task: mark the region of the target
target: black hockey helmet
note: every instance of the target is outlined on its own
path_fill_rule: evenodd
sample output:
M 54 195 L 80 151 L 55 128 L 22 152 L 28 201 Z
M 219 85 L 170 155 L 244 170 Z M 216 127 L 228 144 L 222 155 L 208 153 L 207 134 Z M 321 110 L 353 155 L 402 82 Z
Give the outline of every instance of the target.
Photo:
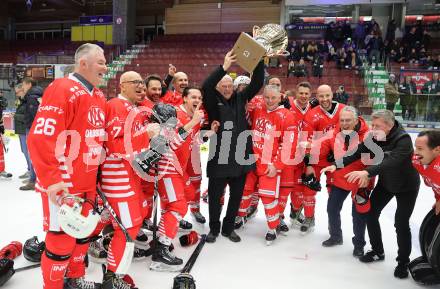
M 154 123 L 165 124 L 169 127 L 175 127 L 177 124 L 177 113 L 175 107 L 169 104 L 165 104 L 160 102 L 156 104 L 155 104 L 153 108 L 153 112 L 150 117 L 150 121 Z
M 40 262 L 41 258 L 41 256 L 45 248 L 45 242 L 39 242 L 37 236 L 33 236 L 33 237 L 27 240 L 26 241 L 23 248 L 23 254 L 26 260 L 33 262 Z

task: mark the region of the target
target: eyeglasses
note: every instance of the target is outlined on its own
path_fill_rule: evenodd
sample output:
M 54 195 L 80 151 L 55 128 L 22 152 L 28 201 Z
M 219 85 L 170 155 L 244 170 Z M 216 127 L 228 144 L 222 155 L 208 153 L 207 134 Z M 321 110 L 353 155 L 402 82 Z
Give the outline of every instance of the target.
M 136 85 L 136 86 L 141 85 L 145 85 L 145 82 L 142 80 L 133 80 L 129 81 L 125 81 L 121 83 L 130 83 Z

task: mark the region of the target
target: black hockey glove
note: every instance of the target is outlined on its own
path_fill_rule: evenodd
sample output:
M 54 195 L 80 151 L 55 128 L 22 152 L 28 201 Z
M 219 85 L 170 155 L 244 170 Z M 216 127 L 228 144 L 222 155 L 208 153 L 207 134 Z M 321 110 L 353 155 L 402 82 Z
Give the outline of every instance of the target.
M 132 163 L 134 169 L 138 171 L 141 174 L 148 173 L 151 167 L 159 161 L 163 154 L 167 152 L 168 148 L 167 139 L 163 136 L 159 135 L 151 139 L 150 144 L 150 149 L 135 156 L 135 157 Z
M 331 152 L 327 155 L 327 158 L 326 158 L 328 162 L 333 163 L 335 162 L 334 154 L 335 153 Z
M 286 109 L 290 109 L 291 107 L 290 101 L 289 100 L 287 96 L 280 102 L 280 105 L 283 105 Z
M 302 183 L 309 188 L 315 191 L 320 191 L 321 189 L 321 185 L 317 179 L 313 174 L 307 175 L 303 173 L 301 179 L 302 179 Z
M 5 132 L 5 130 L 4 125 L 0 125 L 0 133 L 2 136 Z
M 15 272 L 14 268 L 13 267 L 14 263 L 12 260 L 5 258 L 4 259 L 0 259 L 0 286 L 1 286 L 7 282 L 12 276 Z

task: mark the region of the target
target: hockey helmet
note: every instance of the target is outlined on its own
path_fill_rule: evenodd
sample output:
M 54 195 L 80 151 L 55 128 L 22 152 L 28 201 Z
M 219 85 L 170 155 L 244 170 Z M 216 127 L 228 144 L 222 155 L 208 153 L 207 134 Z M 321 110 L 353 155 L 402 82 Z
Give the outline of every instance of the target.
M 249 85 L 251 81 L 252 80 L 248 77 L 244 75 L 241 75 L 236 78 L 235 79 L 233 83 L 234 89 L 237 89 L 239 85 Z
M 39 241 L 37 236 L 33 236 L 33 237 L 27 240 L 26 241 L 23 248 L 23 254 L 26 260 L 33 262 L 40 262 L 41 258 L 41 256 L 45 248 L 45 243 L 44 241 L 40 242 Z
M 58 219 L 60 226 L 65 233 L 77 239 L 82 239 L 88 237 L 95 229 L 97 225 L 100 220 L 100 215 L 95 211 L 97 210 L 93 210 L 86 216 L 82 215 L 82 206 L 85 200 L 75 197 L 73 204 L 69 204 L 65 203 L 61 206 L 58 212 Z
M 150 117 L 150 121 L 154 123 L 164 124 L 168 127 L 175 128 L 177 124 L 177 113 L 175 107 L 169 104 L 165 104 L 160 102 L 156 104 L 155 104 L 153 108 L 153 112 Z

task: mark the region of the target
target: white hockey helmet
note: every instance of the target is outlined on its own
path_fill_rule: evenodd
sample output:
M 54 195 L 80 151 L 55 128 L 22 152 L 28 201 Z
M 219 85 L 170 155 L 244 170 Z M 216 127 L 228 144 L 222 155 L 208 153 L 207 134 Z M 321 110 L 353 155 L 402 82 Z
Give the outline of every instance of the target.
M 241 75 L 239 76 L 235 79 L 233 83 L 234 89 L 237 89 L 239 85 L 245 84 L 243 85 L 249 85 L 251 81 L 252 80 L 248 77 L 244 75 Z
M 82 206 L 83 202 L 79 201 L 80 198 L 75 197 L 73 204 L 74 205 L 65 203 L 61 206 L 58 212 L 58 218 L 59 224 L 63 231 L 67 234 L 77 239 L 82 239 L 88 237 L 95 229 L 100 219 L 100 215 L 94 210 L 90 211 L 87 217 L 81 214 L 82 210 Z

